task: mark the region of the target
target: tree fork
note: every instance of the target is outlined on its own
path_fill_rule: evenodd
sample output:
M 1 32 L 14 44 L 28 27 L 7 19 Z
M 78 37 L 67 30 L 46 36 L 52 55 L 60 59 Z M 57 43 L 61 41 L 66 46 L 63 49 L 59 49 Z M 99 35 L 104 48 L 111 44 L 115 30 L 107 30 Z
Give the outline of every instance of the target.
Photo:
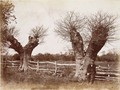
M 28 60 L 32 59 L 31 58 L 31 54 L 33 50 L 39 43 L 38 42 L 39 40 L 34 38 L 34 39 L 29 40 L 28 44 L 24 47 L 22 47 L 22 45 L 18 42 L 19 41 L 12 36 L 10 36 L 7 38 L 7 42 L 8 41 L 11 43 L 10 48 L 15 49 L 13 50 L 17 51 L 20 56 L 20 65 L 19 70 L 23 71 L 21 70 L 26 71 L 28 68 Z

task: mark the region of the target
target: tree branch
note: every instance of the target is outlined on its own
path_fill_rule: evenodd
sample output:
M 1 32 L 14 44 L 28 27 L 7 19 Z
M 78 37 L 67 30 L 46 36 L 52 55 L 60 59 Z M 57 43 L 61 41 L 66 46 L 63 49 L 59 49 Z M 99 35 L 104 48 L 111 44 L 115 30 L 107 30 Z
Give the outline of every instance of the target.
M 86 51 L 89 56 L 93 59 L 95 60 L 95 58 L 97 55 L 97 54 L 105 44 L 107 40 L 108 42 L 109 40 L 109 38 L 114 35 L 115 23 L 116 17 L 115 17 L 111 15 L 106 14 L 108 13 L 103 13 L 99 12 L 95 15 L 92 15 L 92 17 L 88 19 L 88 28 L 92 34 L 91 34 L 92 36 L 89 44 L 88 47 L 87 51 Z
M 20 45 L 20 41 L 19 43 L 18 41 L 14 36 L 10 35 L 9 35 L 5 38 L 7 38 L 7 41 L 9 41 L 11 45 L 10 44 L 10 48 L 14 49 L 14 50 L 20 54 L 23 53 L 23 48 L 21 44 Z

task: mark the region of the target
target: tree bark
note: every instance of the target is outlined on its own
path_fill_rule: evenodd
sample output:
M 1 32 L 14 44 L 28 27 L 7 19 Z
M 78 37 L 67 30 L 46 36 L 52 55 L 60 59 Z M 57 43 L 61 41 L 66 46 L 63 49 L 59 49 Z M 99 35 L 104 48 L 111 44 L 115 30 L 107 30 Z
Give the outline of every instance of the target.
M 19 70 L 23 71 L 27 71 L 28 69 L 28 62 L 31 58 L 31 55 L 33 50 L 39 43 L 38 44 L 39 40 L 35 38 L 32 38 L 34 37 L 29 38 L 29 42 L 24 46 L 26 47 L 22 47 L 22 45 L 17 41 L 19 40 L 15 39 L 15 36 L 14 38 L 11 34 L 10 36 L 7 36 L 7 41 L 9 41 L 11 45 L 10 44 L 10 48 L 14 49 L 17 53 L 18 51 L 18 53 L 20 56 L 20 63 Z
M 77 80 L 81 81 L 86 79 L 87 67 L 90 63 L 91 61 L 95 61 L 95 60 L 97 56 L 97 54 L 101 49 L 104 45 L 105 43 L 105 41 L 100 41 L 101 44 L 90 43 L 86 52 L 86 55 L 81 59 L 79 59 L 80 54 L 76 55 L 76 70 L 75 77 L 79 78 Z
M 81 80 L 86 77 L 83 76 L 83 74 L 84 70 L 83 72 L 84 59 L 83 61 L 84 54 L 83 51 L 84 53 L 83 46 L 83 40 L 79 32 L 78 32 L 74 29 L 72 30 L 71 31 L 70 35 L 71 39 L 72 47 L 73 49 L 76 62 L 76 67 L 75 78 L 79 78 Z
M 93 34 L 88 46 L 88 49 L 86 50 L 86 54 L 82 59 L 80 63 L 79 59 L 77 62 L 77 57 L 80 55 L 76 56 L 76 75 L 77 73 L 76 77 L 77 75 L 79 79 L 77 80 L 81 80 L 79 81 L 84 80 L 85 80 L 87 71 L 87 68 L 91 61 L 95 61 L 96 58 L 98 53 L 105 44 L 107 40 L 107 35 L 108 37 L 107 32 L 104 32 L 104 34 L 98 33 L 100 34 L 96 33 L 98 34 L 95 33 L 99 31 L 98 30 L 92 33 Z M 100 37 L 97 37 L 98 36 Z
M 22 58 L 21 62 L 22 61 L 20 66 L 20 70 L 27 71 L 28 69 L 28 61 L 31 60 L 31 55 L 33 50 L 39 43 L 38 44 L 39 40 L 38 39 L 31 37 L 33 38 L 29 38 L 29 40 L 28 44 L 26 44 L 24 48 L 24 52 L 25 53 L 21 54 L 21 60 Z
M 22 60 L 22 61 L 19 68 L 20 71 L 27 71 L 28 69 L 28 61 L 30 60 L 31 56 L 30 54 L 23 52 L 25 53 L 20 56 Z
M 72 39 L 71 37 L 72 44 L 73 50 L 74 48 L 74 52 L 76 63 L 76 69 L 75 76 L 77 79 L 77 80 L 81 81 L 86 79 L 87 67 L 90 63 L 91 61 L 95 61 L 95 60 L 97 56 L 97 54 L 101 49 L 104 45 L 106 41 L 106 37 L 105 36 L 103 40 L 99 39 L 95 40 L 96 39 L 96 35 L 93 35 L 89 43 L 88 48 L 86 52 L 86 54 L 84 57 L 83 53 L 84 55 L 83 51 L 84 53 L 83 46 L 83 41 L 79 33 L 79 36 L 76 36 L 74 33 L 73 37 L 71 34 Z M 78 38 L 78 40 L 76 39 L 74 38 Z M 101 37 L 102 39 L 102 36 Z

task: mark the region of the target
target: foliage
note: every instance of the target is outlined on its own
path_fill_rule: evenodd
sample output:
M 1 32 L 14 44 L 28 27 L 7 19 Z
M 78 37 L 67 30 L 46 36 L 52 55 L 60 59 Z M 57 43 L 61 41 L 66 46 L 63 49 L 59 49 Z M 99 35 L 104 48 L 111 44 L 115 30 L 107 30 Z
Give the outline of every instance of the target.
M 52 54 L 48 53 L 42 54 L 40 53 L 34 56 L 33 57 L 34 60 L 47 61 L 55 61 L 59 60 L 68 61 L 74 61 L 74 56 L 73 55 L 59 54 Z
M 119 54 L 113 53 L 109 53 L 111 52 L 108 53 L 101 56 L 98 56 L 96 60 L 101 61 L 105 61 L 112 62 L 110 61 L 114 62 L 117 62 L 119 60 L 118 55 Z
M 0 14 L 4 23 L 4 24 L 8 25 L 10 22 L 15 20 L 16 18 L 14 14 L 13 15 L 14 10 L 14 6 L 12 2 L 8 1 L 3 1 L 5 0 L 1 1 L 0 2 L 0 9 L 1 13 Z
M 5 46 L 8 46 L 9 43 L 7 42 L 6 37 L 11 34 L 12 35 L 17 35 L 18 33 L 18 31 L 14 29 L 16 28 L 14 27 L 10 27 L 9 25 L 13 20 L 14 22 L 16 18 L 14 14 L 14 6 L 12 2 L 8 1 L 6 1 L 2 0 L 1 2 L 0 0 L 0 19 L 1 23 L 0 28 L 1 26 L 0 35 L 1 33 L 0 37 L 1 35 L 2 49 L 3 50 L 6 52 L 5 48 L 4 50 Z
M 14 9 L 14 5 L 9 1 L 1 1 L 0 4 L 0 12 L 1 10 L 0 14 L 1 18 L 0 17 L 1 21 L 1 27 L 2 25 L 1 30 L 2 36 L 3 38 L 2 39 L 3 41 L 8 34 L 13 34 L 12 32 L 13 32 L 15 28 L 11 27 L 13 28 L 9 28 L 8 26 L 9 22 L 10 24 L 12 20 L 13 22 L 16 18 L 15 19 L 15 15 L 13 15 Z M 9 30 L 9 31 L 8 32 L 8 30 Z M 9 32 L 10 32 L 11 33 L 9 33 Z

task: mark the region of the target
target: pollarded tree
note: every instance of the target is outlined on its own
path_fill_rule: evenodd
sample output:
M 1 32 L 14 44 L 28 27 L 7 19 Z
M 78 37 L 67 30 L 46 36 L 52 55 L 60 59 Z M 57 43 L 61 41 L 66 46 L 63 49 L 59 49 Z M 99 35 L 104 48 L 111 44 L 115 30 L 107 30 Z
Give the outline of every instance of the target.
M 79 14 L 77 14 L 73 12 L 68 12 L 65 18 L 61 18 L 63 19 L 59 21 L 57 21 L 56 25 L 57 23 L 57 26 L 55 30 L 57 34 L 61 36 L 63 39 L 71 42 L 74 53 L 74 55 L 76 62 L 76 70 L 75 77 L 78 77 L 80 70 L 82 70 L 81 64 L 82 66 L 83 64 L 83 59 L 82 59 L 84 56 L 84 51 L 83 47 L 84 49 L 83 43 L 83 39 L 80 33 L 78 32 L 81 32 L 83 30 L 85 22 L 85 17 L 80 17 Z
M 16 36 L 16 32 L 15 27 L 10 27 L 8 26 L 10 19 L 11 18 L 16 16 L 12 15 L 13 13 L 14 8 L 13 10 L 14 5 L 10 2 L 2 2 L 0 5 L 0 7 L 1 11 L 2 11 L 0 16 L 1 16 L 0 18 L 2 23 L 1 28 L 2 38 L 1 36 L 2 40 L 2 43 L 5 44 L 7 43 L 9 46 L 9 48 L 11 48 L 15 50 L 20 56 L 20 70 L 22 70 L 26 71 L 28 68 L 28 60 L 32 59 L 31 58 L 31 55 L 34 48 L 39 45 L 39 42 L 40 44 L 43 40 L 45 35 L 46 35 L 46 30 L 48 29 L 44 29 L 43 26 L 37 27 L 32 29 L 31 34 L 28 38 L 28 43 L 23 47 L 20 42 L 16 39 L 15 34 Z
M 28 60 L 32 59 L 31 58 L 31 55 L 34 48 L 40 44 L 38 43 L 42 43 L 43 39 L 46 34 L 46 29 L 43 28 L 43 26 L 39 27 L 37 27 L 33 29 L 32 28 L 31 34 L 28 38 L 28 43 L 23 47 L 20 43 L 14 36 L 15 35 L 13 35 L 8 32 L 7 36 L 6 37 L 7 42 L 9 42 L 9 48 L 11 48 L 15 50 L 20 56 L 20 63 L 21 61 L 20 66 L 20 70 L 22 70 L 26 71 L 28 68 Z
M 32 29 L 31 33 L 31 37 L 30 35 L 28 39 L 29 40 L 27 44 L 23 47 L 23 51 L 20 55 L 21 61 L 24 61 L 21 63 L 22 67 L 21 65 L 21 70 L 27 70 L 28 66 L 28 60 L 32 59 L 31 58 L 31 55 L 34 48 L 40 44 L 38 43 L 42 43 L 44 38 L 46 35 L 46 30 L 48 29 L 44 29 L 42 25 L 41 27 L 37 27 L 33 29 Z
M 97 14 L 93 15 L 87 20 L 88 25 L 88 29 L 91 33 L 91 37 L 92 36 L 87 49 L 86 54 L 91 58 L 94 60 L 95 60 L 95 59 L 97 55 L 97 54 L 105 44 L 106 42 L 110 42 L 116 40 L 115 36 L 114 38 L 115 34 L 116 23 L 115 25 L 116 21 L 115 23 L 116 19 L 116 17 L 112 15 L 110 15 L 107 13 L 98 12 Z
M 89 41 L 88 48 L 86 50 L 86 54 L 84 58 L 85 62 L 84 69 L 85 74 L 84 72 L 84 76 L 85 75 L 87 67 L 87 66 L 90 62 L 91 60 L 95 61 L 96 58 L 98 53 L 102 48 L 105 44 L 105 43 L 109 43 L 115 40 L 118 40 L 115 38 L 115 34 L 116 30 L 115 32 L 117 26 L 116 25 L 116 21 L 117 17 L 113 15 L 107 14 L 109 13 L 97 12 L 97 13 L 93 15 L 87 19 L 87 28 L 89 32 L 90 30 L 91 36 L 91 37 Z
M 67 14 L 65 18 L 61 18 L 63 19 L 57 22 L 57 24 L 56 31 L 58 35 L 59 35 L 65 40 L 66 38 L 70 40 L 72 45 L 72 47 L 75 53 L 74 52 L 76 63 L 76 70 L 75 77 L 79 78 L 80 81 L 85 79 L 86 75 L 87 69 L 88 64 L 93 60 L 95 60 L 98 53 L 105 44 L 107 40 L 108 41 L 112 39 L 111 37 L 113 36 L 115 31 L 113 30 L 116 28 L 115 23 L 116 17 L 112 16 L 114 15 L 108 15 L 110 14 L 98 12 L 97 14 L 93 15 L 87 19 L 83 18 L 80 18 L 79 15 L 74 13 L 75 12 L 71 12 Z M 86 50 L 85 51 L 84 46 L 86 46 L 84 42 L 88 42 L 88 45 Z M 85 25 L 87 25 L 87 28 L 84 28 L 84 30 L 82 30 Z M 85 33 L 83 34 L 81 36 L 81 33 Z M 86 23 L 83 22 L 85 21 Z M 81 32 L 78 32 L 79 31 Z

